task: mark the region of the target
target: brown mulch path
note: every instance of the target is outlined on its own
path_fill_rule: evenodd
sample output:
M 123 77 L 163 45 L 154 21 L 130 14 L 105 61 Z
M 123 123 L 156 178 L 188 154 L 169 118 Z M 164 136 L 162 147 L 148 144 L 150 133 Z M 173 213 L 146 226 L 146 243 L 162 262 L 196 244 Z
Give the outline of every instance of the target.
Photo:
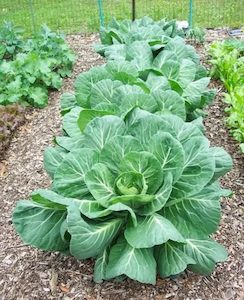
M 176 300 L 221 300 L 244 299 L 243 286 L 244 282 L 243 267 L 244 240 L 243 235 L 244 169 L 243 157 L 239 153 L 237 144 L 229 135 L 224 125 L 224 106 L 221 100 L 223 90 L 219 82 L 212 83 L 219 91 L 216 101 L 209 109 L 209 114 L 205 122 L 207 135 L 213 145 L 222 146 L 232 155 L 234 162 L 234 169 L 222 179 L 222 185 L 232 189 L 234 193 L 233 198 L 222 200 L 223 214 L 220 228 L 216 235 L 216 239 L 227 247 L 229 254 L 227 262 L 219 264 L 211 276 L 203 277 L 188 272 L 178 278 L 170 279 L 158 279 L 156 286 L 141 284 L 128 279 L 122 283 L 110 282 L 96 284 L 92 281 L 93 261 L 89 260 L 81 261 L 55 253 L 44 252 L 24 245 L 16 234 L 11 223 L 11 212 L 17 200 L 27 198 L 34 189 L 48 187 L 50 182 L 43 168 L 43 162 L 42 153 L 46 146 L 52 143 L 52 137 L 60 133 L 61 121 L 59 110 L 59 98 L 62 92 L 73 90 L 72 83 L 80 72 L 88 69 L 92 66 L 102 63 L 102 59 L 92 51 L 91 44 L 97 39 L 96 35 L 85 37 L 77 36 L 70 36 L 68 40 L 70 44 L 79 55 L 72 78 L 65 80 L 64 86 L 60 92 L 51 92 L 50 97 L 50 103 L 45 109 L 33 112 L 28 118 L 28 122 L 19 129 L 11 144 L 6 156 L 6 171 L 0 179 L 0 205 L 1 209 L 0 222 L 1 226 L 0 239 L 0 300 L 62 299 L 66 300 L 75 299 L 97 300 L 106 299 L 131 299 L 146 300 L 150 299 L 161 300 L 165 299 Z M 221 33 L 212 32 L 207 38 L 211 39 L 214 34 L 218 37 L 222 37 Z M 199 53 L 204 54 L 204 47 L 198 47 Z

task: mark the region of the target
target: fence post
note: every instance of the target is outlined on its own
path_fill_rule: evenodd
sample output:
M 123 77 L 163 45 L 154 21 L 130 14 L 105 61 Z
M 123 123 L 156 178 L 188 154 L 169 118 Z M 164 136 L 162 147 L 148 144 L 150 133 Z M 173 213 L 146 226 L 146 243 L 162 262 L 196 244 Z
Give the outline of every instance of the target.
M 104 27 L 104 18 L 103 5 L 102 0 L 97 0 L 99 12 L 100 26 L 100 27 Z
M 35 34 L 36 31 L 36 27 L 35 20 L 34 9 L 32 0 L 29 0 L 29 5 L 31 17 L 32 25 L 32 29 Z
M 189 27 L 192 28 L 193 24 L 193 0 L 189 0 L 189 14 L 188 19 Z
M 135 0 L 132 0 L 132 21 L 134 21 L 136 17 L 136 5 Z

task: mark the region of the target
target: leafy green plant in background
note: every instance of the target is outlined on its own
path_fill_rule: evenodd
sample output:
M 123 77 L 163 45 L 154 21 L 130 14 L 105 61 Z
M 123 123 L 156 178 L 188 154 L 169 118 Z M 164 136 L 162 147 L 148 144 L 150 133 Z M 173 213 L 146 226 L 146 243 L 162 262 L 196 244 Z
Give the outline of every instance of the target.
M 229 115 L 226 120 L 227 124 L 230 128 L 231 132 L 236 140 L 238 140 L 241 144 L 242 153 L 244 150 L 244 55 L 244 42 L 240 40 L 228 40 L 221 42 L 216 42 L 211 45 L 209 51 L 212 57 L 211 63 L 214 65 L 212 71 L 213 75 L 222 80 L 228 93 L 225 96 L 225 102 L 230 106 L 225 110 Z
M 203 28 L 197 27 L 192 27 L 194 28 L 189 28 L 186 32 L 186 38 L 195 42 L 200 43 L 204 43 L 205 39 L 205 30 Z
M 65 42 L 64 36 L 51 32 L 49 28 L 45 26 L 31 39 L 24 39 L 22 35 L 23 31 L 15 27 L 10 23 L 5 23 L 0 30 L 0 35 L 3 47 L 2 56 L 4 58 L 0 64 L 0 104 L 5 105 L 16 103 L 26 104 L 30 104 L 37 107 L 43 107 L 47 105 L 49 88 L 59 89 L 62 84 L 62 77 L 70 76 L 75 59 L 75 56 L 68 46 Z
M 106 65 L 90 69 L 89 71 L 79 75 L 75 83 L 75 91 L 74 95 L 70 95 L 64 96 L 62 102 L 63 110 L 66 110 L 72 106 L 80 106 L 83 108 L 109 111 L 121 115 L 125 108 L 129 109 L 136 105 L 146 110 L 159 113 L 167 110 L 181 111 L 181 117 L 185 120 L 190 121 L 204 115 L 202 109 L 212 101 L 215 95 L 215 91 L 207 88 L 210 80 L 204 67 L 200 65 L 199 58 L 192 46 L 186 45 L 183 39 L 178 37 L 171 40 L 154 58 L 152 50 L 146 41 L 137 41 L 133 42 L 129 45 L 113 45 L 104 52 L 108 60 Z M 73 100 L 72 105 L 70 101 L 71 97 Z M 134 103 L 132 100 L 134 94 Z
M 169 21 L 164 19 L 156 22 L 148 17 L 143 17 L 142 19 L 138 19 L 133 22 L 130 20 L 117 21 L 114 17 L 112 20 L 106 27 L 101 27 L 100 32 L 101 44 L 97 44 L 95 47 L 96 51 L 102 55 L 106 56 L 106 51 L 108 52 L 110 48 L 114 45 L 114 48 L 123 48 L 123 46 L 119 47 L 119 45 L 130 45 L 136 41 L 143 41 L 148 43 L 154 53 L 155 52 L 160 51 L 173 38 L 178 37 L 187 38 L 195 42 L 204 43 L 205 32 L 202 28 L 198 27 L 188 28 L 181 28 L 182 25 L 179 25 L 176 20 L 171 20 Z
M 163 48 L 165 44 L 173 38 L 177 36 L 185 37 L 184 31 L 178 28 L 175 20 L 168 21 L 166 20 L 161 20 L 156 22 L 152 19 L 148 17 L 143 17 L 142 19 L 138 19 L 133 22 L 131 20 L 127 20 L 117 21 L 114 17 L 112 20 L 106 27 L 101 28 L 100 33 L 101 44 L 96 45 L 96 51 L 103 55 L 105 50 L 112 45 L 122 44 L 126 44 L 130 45 L 133 41 L 143 41 L 148 43 L 154 50 L 158 50 Z
M 24 32 L 23 28 L 14 25 L 13 23 L 5 21 L 2 27 L 0 27 L 0 59 L 13 57 L 15 54 L 19 52 L 22 47 L 23 43 L 23 32 Z
M 130 62 L 130 69 L 134 68 L 138 73 L 138 77 L 146 82 L 152 93 L 155 89 L 159 90 L 172 89 L 185 99 L 185 103 L 187 115 L 187 120 L 192 120 L 204 114 L 202 110 L 205 106 L 212 102 L 216 91 L 207 89 L 210 78 L 207 78 L 208 73 L 204 67 L 200 64 L 199 57 L 193 47 L 186 44 L 182 37 L 186 37 L 186 31 L 178 29 L 176 20 L 170 21 L 163 20 L 155 22 L 150 18 L 145 17 L 134 22 L 130 20 L 116 21 L 114 18 L 109 25 L 101 30 L 101 44 L 96 45 L 95 49 L 109 61 L 124 62 Z
M 157 271 L 163 277 L 180 273 L 187 268 L 201 274 L 208 274 L 213 270 L 215 263 L 225 260 L 227 254 L 223 247 L 211 239 L 211 234 L 215 232 L 218 226 L 220 215 L 219 197 L 230 193 L 220 188 L 217 179 L 231 168 L 231 160 L 225 151 L 220 148 L 210 148 L 209 143 L 197 126 L 185 122 L 173 115 L 157 116 L 137 109 L 130 114 L 131 122 L 128 128 L 121 118 L 114 116 L 106 116 L 93 119 L 80 134 L 82 142 L 65 155 L 65 148 L 59 153 L 63 159 L 57 160 L 51 171 L 53 181 L 52 190 L 37 190 L 32 195 L 32 200 L 19 201 L 13 215 L 13 221 L 17 231 L 25 242 L 45 250 L 58 251 L 71 254 L 78 259 L 96 257 L 94 280 L 98 282 L 124 275 L 140 282 L 155 284 Z

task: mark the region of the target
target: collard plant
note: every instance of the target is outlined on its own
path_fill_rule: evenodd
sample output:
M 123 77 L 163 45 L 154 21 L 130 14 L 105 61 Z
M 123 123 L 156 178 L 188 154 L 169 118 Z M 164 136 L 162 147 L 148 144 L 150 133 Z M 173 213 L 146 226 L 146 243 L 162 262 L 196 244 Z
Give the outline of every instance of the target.
M 61 105 L 63 115 L 73 108 L 79 106 L 83 109 L 92 109 L 98 111 L 106 111 L 120 116 L 136 106 L 157 114 L 171 112 L 181 117 L 185 120 L 190 121 L 194 120 L 204 115 L 203 109 L 207 104 L 211 103 L 215 95 L 215 90 L 208 89 L 210 78 L 206 76 L 206 70 L 200 66 L 187 59 L 183 59 L 181 63 L 174 62 L 171 66 L 172 59 L 165 63 L 162 62 L 163 56 L 157 62 L 157 67 L 139 72 L 133 62 L 109 60 L 106 65 L 93 68 L 79 75 L 75 83 L 74 93 L 67 93 L 62 96 Z M 142 73 L 146 76 L 142 79 Z
M 177 22 L 174 20 L 169 21 L 165 19 L 159 21 L 155 21 L 149 17 L 143 17 L 142 19 L 138 19 L 134 21 L 129 20 L 117 21 L 114 17 L 108 26 L 101 28 L 100 33 L 101 44 L 96 45 L 95 48 L 100 55 L 104 55 L 105 50 L 110 48 L 111 45 L 128 44 L 128 45 L 135 41 L 146 41 L 152 50 L 156 52 L 161 49 L 174 37 L 179 36 L 184 37 L 184 31 L 177 26 Z
M 94 280 L 98 282 L 115 278 L 128 277 L 141 282 L 155 284 L 157 271 L 161 277 L 178 274 L 188 269 L 201 274 L 209 274 L 217 262 L 225 261 L 227 254 L 225 249 L 210 237 L 217 230 L 220 217 L 220 197 L 228 195 L 229 191 L 221 189 L 217 179 L 231 168 L 231 159 L 223 149 L 216 147 L 210 147 L 208 141 L 198 127 L 191 123 L 186 123 L 179 117 L 169 114 L 158 116 L 136 108 L 127 114 L 127 123 L 120 117 L 111 115 L 93 118 L 76 138 L 80 141 L 71 149 L 59 146 L 57 151 L 49 151 L 45 157 L 47 169 L 53 181 L 51 190 L 38 190 L 33 193 L 30 200 L 23 200 L 18 202 L 13 214 L 13 223 L 23 241 L 41 249 L 69 254 L 79 259 L 96 258 Z

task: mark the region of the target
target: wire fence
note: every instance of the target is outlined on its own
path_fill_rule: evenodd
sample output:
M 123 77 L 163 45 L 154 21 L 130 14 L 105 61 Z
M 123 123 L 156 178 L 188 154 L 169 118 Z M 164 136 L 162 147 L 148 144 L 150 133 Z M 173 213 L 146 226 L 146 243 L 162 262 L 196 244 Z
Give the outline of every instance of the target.
M 47 24 L 52 30 L 60 30 L 67 33 L 86 32 L 86 33 L 98 31 L 99 27 L 99 19 L 98 0 L 10 0 L 0 0 L 0 20 L 1 24 L 5 20 L 12 20 L 16 25 L 20 25 L 26 29 L 27 33 L 31 33 L 42 24 Z M 241 27 L 244 23 L 244 0 L 192 0 L 192 17 L 193 25 L 207 28 L 222 27 Z M 189 16 L 189 4 L 190 0 L 136 0 L 136 17 L 138 18 L 147 15 L 155 19 L 170 18 L 170 19 L 187 20 Z M 132 0 L 100 0 L 103 8 L 105 24 L 114 16 L 119 19 L 131 18 L 132 14 Z

